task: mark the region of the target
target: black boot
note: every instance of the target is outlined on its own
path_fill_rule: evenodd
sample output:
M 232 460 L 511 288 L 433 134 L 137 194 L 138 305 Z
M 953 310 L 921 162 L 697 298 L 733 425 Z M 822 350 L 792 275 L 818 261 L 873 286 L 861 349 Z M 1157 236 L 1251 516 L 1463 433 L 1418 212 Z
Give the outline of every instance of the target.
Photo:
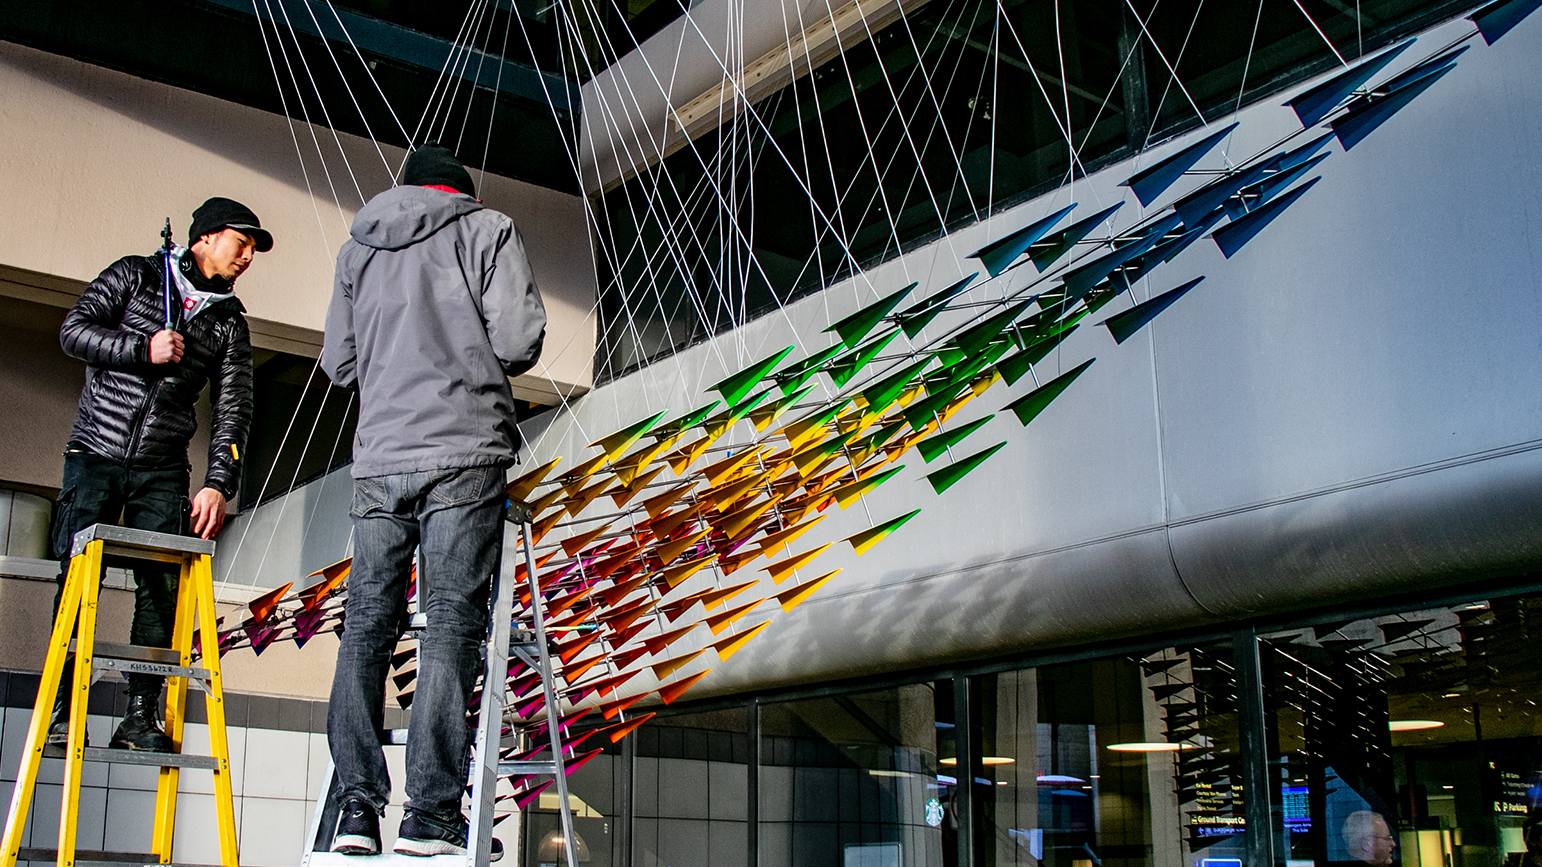
M 115 732 L 109 744 L 109 748 L 138 751 L 173 752 L 172 740 L 160 729 L 157 696 L 130 695 L 128 699 L 128 708 L 122 721 Z
M 61 751 L 67 747 L 70 708 L 68 699 L 70 692 L 68 685 L 62 684 L 56 695 L 46 739 L 46 747 Z

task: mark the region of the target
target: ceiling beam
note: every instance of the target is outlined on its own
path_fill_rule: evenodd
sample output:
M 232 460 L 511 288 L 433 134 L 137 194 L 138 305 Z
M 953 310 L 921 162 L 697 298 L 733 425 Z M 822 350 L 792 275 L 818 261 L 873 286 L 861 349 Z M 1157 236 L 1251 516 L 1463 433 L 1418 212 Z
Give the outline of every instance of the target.
M 450 41 L 394 24 L 333 7 L 312 19 L 312 10 L 291 8 L 294 0 L 204 0 L 209 4 L 264 19 L 277 28 L 289 28 L 341 44 L 353 43 L 361 51 L 404 64 L 437 72 L 443 70 L 454 46 Z M 578 87 L 562 76 L 510 61 L 473 48 L 471 57 L 456 64 L 462 74 L 446 73 L 482 87 L 573 114 L 578 113 L 582 101 Z M 504 3 L 497 3 L 499 8 L 508 8 Z

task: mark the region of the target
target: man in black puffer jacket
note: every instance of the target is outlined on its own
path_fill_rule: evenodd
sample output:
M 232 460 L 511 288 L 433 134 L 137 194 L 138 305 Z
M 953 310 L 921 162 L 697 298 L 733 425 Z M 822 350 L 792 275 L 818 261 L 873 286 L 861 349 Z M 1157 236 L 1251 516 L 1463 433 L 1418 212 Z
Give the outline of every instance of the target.
M 66 316 L 59 335 L 65 352 L 88 363 L 87 379 L 65 454 L 65 467 L 51 532 L 52 554 L 62 562 L 59 583 L 61 597 L 74 533 L 97 522 L 117 522 L 139 529 L 212 538 L 223 526 L 227 501 L 235 496 L 252 413 L 251 349 L 243 305 L 233 296 L 234 281 L 251 263 L 254 253 L 272 249 L 272 238 L 248 208 L 227 198 L 211 198 L 193 212 L 190 249 L 121 258 L 92 282 Z M 137 566 L 131 642 L 138 645 L 169 647 L 175 612 L 178 572 Z M 109 745 L 114 748 L 166 751 L 173 747 L 158 723 L 163 677 L 130 673 L 128 711 Z M 189 501 L 188 443 L 198 427 L 194 405 L 207 382 L 213 407 L 207 473 L 201 490 Z M 67 686 L 72 680 L 70 665 L 61 683 L 49 732 L 49 744 L 63 744 L 67 736 Z

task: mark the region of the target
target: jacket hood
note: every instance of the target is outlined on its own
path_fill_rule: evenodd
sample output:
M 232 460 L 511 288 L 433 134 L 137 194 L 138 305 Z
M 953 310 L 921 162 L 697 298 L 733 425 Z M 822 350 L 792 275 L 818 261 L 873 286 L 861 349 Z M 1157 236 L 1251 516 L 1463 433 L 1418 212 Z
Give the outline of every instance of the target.
M 454 194 L 418 186 L 404 185 L 381 193 L 373 198 L 359 211 L 349 233 L 359 243 L 372 248 L 387 250 L 401 249 L 426 239 L 448 224 L 463 216 L 483 209 L 483 205 L 471 197 L 463 194 Z

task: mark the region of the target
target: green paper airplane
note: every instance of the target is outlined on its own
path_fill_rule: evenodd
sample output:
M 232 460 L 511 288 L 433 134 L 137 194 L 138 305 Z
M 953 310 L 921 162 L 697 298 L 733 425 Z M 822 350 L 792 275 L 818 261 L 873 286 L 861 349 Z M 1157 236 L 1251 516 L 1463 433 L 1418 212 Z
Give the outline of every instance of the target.
M 854 349 L 831 362 L 827 371 L 837 388 L 843 387 L 864 367 L 869 363 L 899 334 L 899 330 L 895 329 L 863 346 Z
M 1033 420 L 1078 377 L 1093 363 L 1095 359 L 1090 359 L 1010 404 L 1005 409 L 1011 409 L 1025 427 Z
M 730 408 L 734 407 L 784 358 L 795 348 L 789 345 L 779 352 L 717 382 L 707 389 L 719 391 Z
M 954 445 L 960 442 L 977 429 L 994 418 L 994 413 L 949 431 L 945 431 L 923 440 L 917 444 L 917 449 L 927 463 L 930 463 Z
M 869 386 L 860 393 L 871 411 L 881 411 L 893 403 L 910 385 L 912 380 L 931 362 L 932 358 L 928 357 L 919 360 Z
M 853 347 L 895 308 L 904 297 L 916 287 L 919 283 L 913 282 L 903 289 L 864 307 L 822 330 L 826 333 L 833 331 L 837 333 L 847 347 Z
M 976 468 L 1008 443 L 1003 441 L 980 452 L 931 473 L 926 476 L 937 494 L 941 494 Z

